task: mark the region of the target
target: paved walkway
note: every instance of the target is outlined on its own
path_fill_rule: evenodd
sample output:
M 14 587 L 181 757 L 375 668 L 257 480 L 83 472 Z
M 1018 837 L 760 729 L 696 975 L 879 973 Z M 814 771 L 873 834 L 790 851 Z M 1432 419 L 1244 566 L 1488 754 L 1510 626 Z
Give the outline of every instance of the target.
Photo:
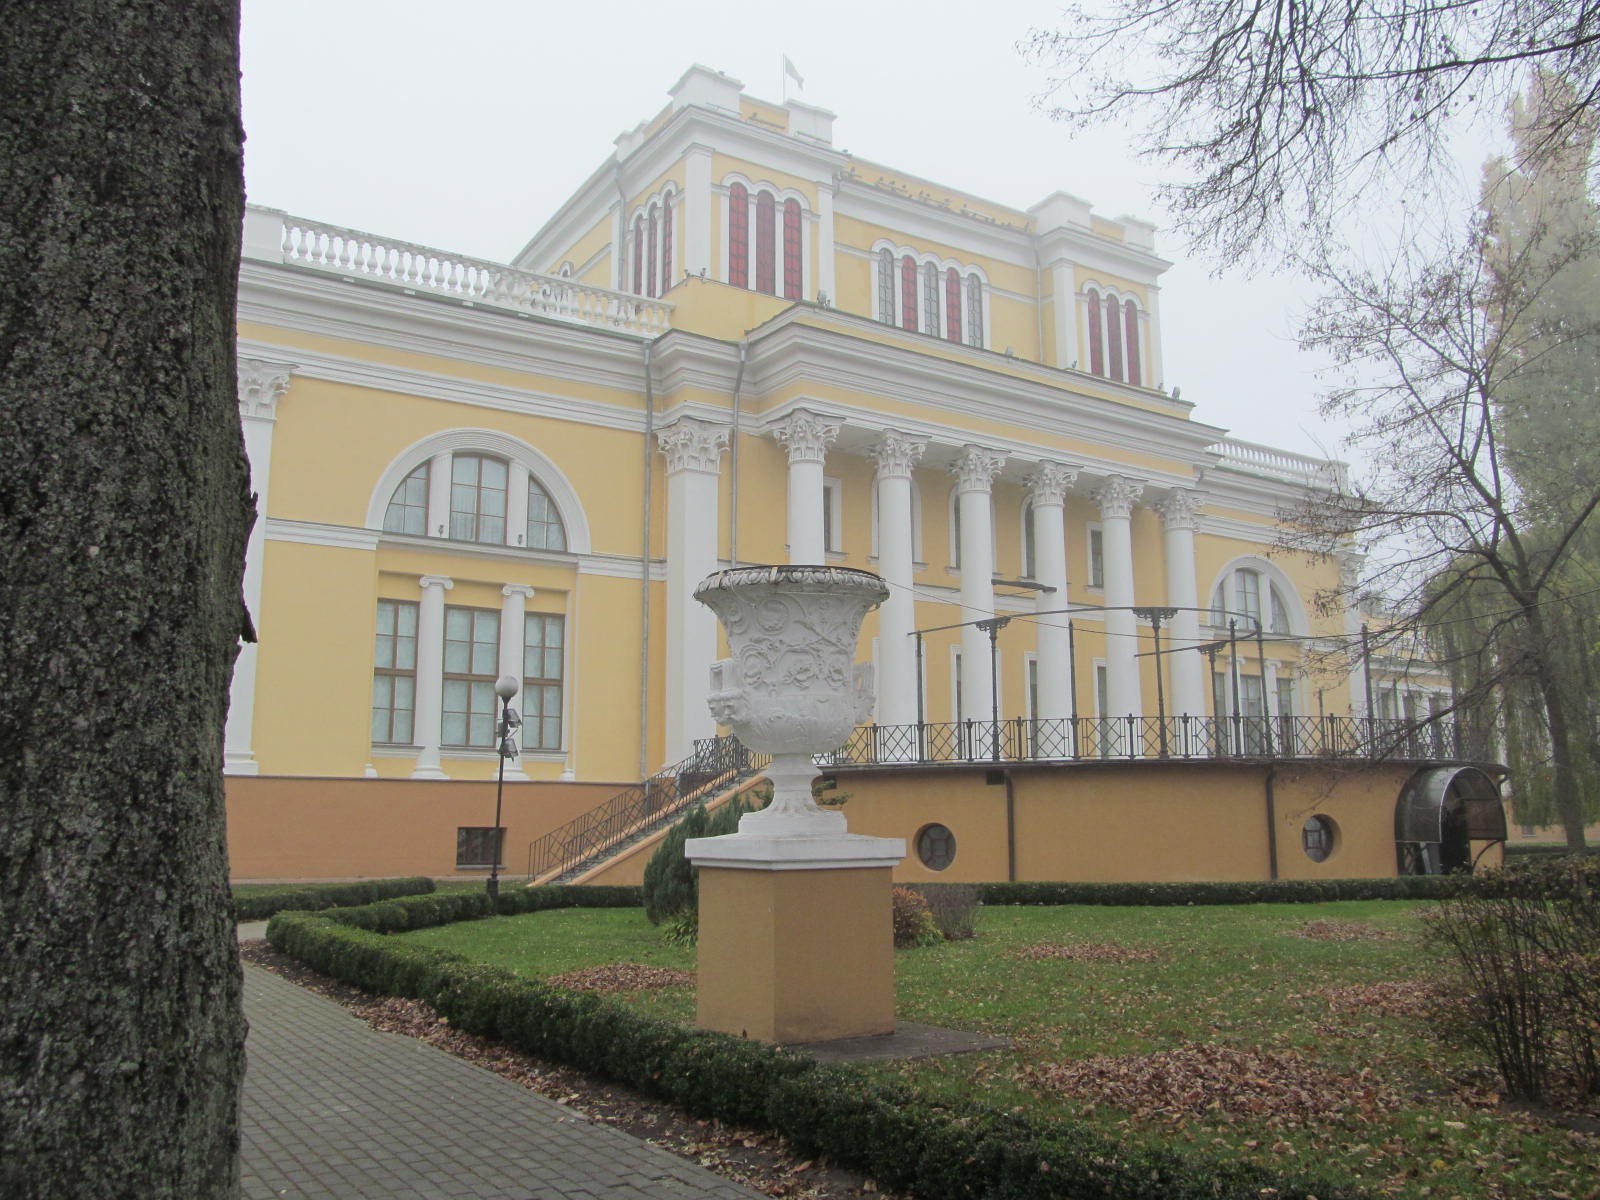
M 601 1200 L 607 1198 L 685 1197 L 694 1200 L 746 1200 L 757 1195 L 654 1146 L 604 1125 L 596 1125 L 504 1078 L 409 1037 L 375 1031 L 337 1004 L 256 967 L 245 966 L 245 1010 L 251 1024 L 242 1114 L 242 1175 L 244 1200 Z

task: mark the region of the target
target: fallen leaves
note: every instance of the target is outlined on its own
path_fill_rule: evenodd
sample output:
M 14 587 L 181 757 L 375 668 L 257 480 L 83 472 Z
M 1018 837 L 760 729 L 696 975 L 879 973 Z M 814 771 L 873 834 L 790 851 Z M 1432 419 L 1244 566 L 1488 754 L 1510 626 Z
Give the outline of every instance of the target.
M 1386 941 L 1397 940 L 1398 934 L 1380 929 L 1365 922 L 1352 920 L 1316 919 L 1306 923 L 1296 930 L 1291 931 L 1291 935 L 1309 940 L 1333 942 Z
M 1028 961 L 1060 960 L 1076 962 L 1099 962 L 1122 963 L 1157 961 L 1161 956 L 1158 950 L 1146 947 L 1135 947 L 1106 943 L 1036 943 L 1022 947 L 1013 957 Z
M 1440 995 L 1437 985 L 1426 981 L 1412 980 L 1318 988 L 1306 994 L 1324 999 L 1334 1012 L 1358 1012 L 1384 1016 L 1419 1017 L 1428 1015 L 1437 1009 Z
M 613 993 L 660 989 L 670 987 L 692 985 L 695 981 L 692 973 L 670 968 L 656 967 L 635 963 L 613 963 L 569 972 L 549 977 L 544 982 L 563 988 L 601 993 Z

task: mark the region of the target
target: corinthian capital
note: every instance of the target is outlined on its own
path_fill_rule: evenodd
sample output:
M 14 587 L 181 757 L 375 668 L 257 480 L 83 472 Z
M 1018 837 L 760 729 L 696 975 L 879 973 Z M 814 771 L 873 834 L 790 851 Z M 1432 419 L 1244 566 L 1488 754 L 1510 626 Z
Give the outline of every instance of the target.
M 1134 505 L 1143 493 L 1144 483 L 1114 474 L 1107 477 L 1102 484 L 1091 492 L 1091 497 L 1098 505 L 1103 519 L 1126 519 L 1130 517 Z
M 1197 528 L 1199 512 L 1206 500 L 1205 493 L 1193 489 L 1172 488 L 1155 506 L 1167 530 L 1186 530 L 1193 531 Z
M 1047 461 L 1039 464 L 1027 478 L 1032 502 L 1035 507 L 1064 504 L 1066 494 L 1076 481 L 1080 468 Z
M 725 427 L 682 416 L 671 425 L 657 433 L 658 442 L 667 459 L 668 474 L 689 470 L 712 474 L 719 473 L 721 453 L 728 443 L 728 431 Z
M 867 452 L 877 466 L 878 478 L 910 478 L 915 465 L 920 461 L 927 445 L 927 439 L 889 430 L 884 433 L 881 441 Z
M 951 466 L 951 470 L 958 480 L 958 492 L 980 491 L 988 492 L 1005 461 L 1005 454 L 977 446 L 968 445 L 964 447 L 961 454 Z
M 807 410 L 796 410 L 783 422 L 774 429 L 774 437 L 788 448 L 789 462 L 823 462 L 827 450 L 835 440 L 841 428 L 841 422 L 829 420 Z
M 241 416 L 267 420 L 274 419 L 277 404 L 288 388 L 296 365 L 250 358 L 239 358 L 236 363 L 238 399 Z

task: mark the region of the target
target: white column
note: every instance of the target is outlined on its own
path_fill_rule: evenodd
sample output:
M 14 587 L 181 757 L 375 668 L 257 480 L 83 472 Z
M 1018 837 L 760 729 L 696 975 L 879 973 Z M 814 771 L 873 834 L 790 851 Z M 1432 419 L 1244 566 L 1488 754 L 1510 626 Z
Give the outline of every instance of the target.
M 533 588 L 524 585 L 506 584 L 502 589 L 498 675 L 510 675 L 518 680 L 520 689 L 524 676 L 524 656 L 526 601 L 536 593 Z M 505 777 L 509 780 L 524 781 L 528 778 L 522 769 L 520 756 L 505 763 Z M 519 690 L 519 694 L 511 703 L 521 712 L 525 703 Z M 519 735 L 518 746 L 522 743 Z
M 261 625 L 262 573 L 270 475 L 270 459 L 277 404 L 289 387 L 293 365 L 241 358 L 237 363 L 238 396 L 251 489 L 255 496 L 256 516 L 247 540 L 242 586 L 243 600 L 259 635 Z M 233 669 L 225 734 L 224 772 L 228 774 L 256 774 L 260 771 L 253 753 L 253 709 L 258 647 L 254 642 L 241 643 Z
M 445 779 L 440 765 L 441 755 L 445 593 L 453 587 L 453 580 L 445 576 L 425 575 L 420 578 L 421 597 L 419 605 L 416 660 L 417 668 L 413 735 L 420 748 L 412 778 Z
M 877 465 L 879 570 L 890 591 L 879 610 L 877 720 L 881 725 L 908 725 L 917 720 L 916 659 L 912 636 L 915 626 L 913 521 L 911 483 L 913 470 L 925 451 L 926 439 L 886 430 L 880 443 L 869 452 Z
M 830 305 L 837 306 L 835 275 L 834 186 L 832 178 L 818 183 L 817 188 L 818 219 L 816 236 L 817 272 L 817 299 L 826 296 Z
M 708 707 L 710 665 L 716 660 L 717 622 L 711 610 L 692 598 L 695 587 L 717 568 L 718 488 L 721 454 L 728 441 L 728 429 L 684 416 L 657 434 L 659 444 L 667 460 L 667 566 L 665 690 L 665 762 L 677 762 L 692 753 L 694 739 L 715 736 L 715 724 Z
M 796 564 L 826 564 L 826 533 L 824 525 L 824 465 L 826 452 L 837 436 L 841 424 L 798 409 L 774 430 L 774 437 L 788 448 L 788 479 L 787 524 L 790 562 Z
M 1368 682 L 1364 659 L 1361 654 L 1361 616 L 1356 603 L 1356 592 L 1365 555 L 1353 550 L 1336 552 L 1343 603 L 1345 633 L 1351 667 L 1349 683 L 1351 715 L 1359 718 L 1376 715 L 1368 712 L 1366 697 Z
M 452 453 L 445 451 L 431 457 L 428 479 L 427 516 L 425 535 L 435 537 L 448 537 L 450 532 L 450 505 L 452 477 Z
M 712 150 L 707 146 L 693 145 L 688 149 L 685 166 L 685 189 L 682 197 L 683 249 L 682 269 L 692 275 L 711 274 L 711 212 L 716 199 L 712 189 Z
M 1029 477 L 1036 581 L 1054 590 L 1035 594 L 1038 611 L 1060 610 L 1069 604 L 1064 525 L 1065 494 L 1077 479 L 1078 469 L 1051 462 L 1042 462 Z M 1070 717 L 1071 709 L 1068 618 L 1061 614 L 1037 619 L 1038 690 L 1036 719 L 1059 720 Z
M 1059 260 L 1051 265 L 1056 365 L 1062 369 L 1073 368 L 1079 361 L 1078 317 L 1075 272 L 1073 263 Z
M 1108 717 L 1143 716 L 1139 671 L 1137 625 L 1130 607 L 1135 603 L 1130 514 L 1144 487 L 1143 483 L 1112 474 L 1091 494 L 1101 512 L 1105 583 L 1104 596 L 1108 611 L 1105 615 Z
M 1206 701 L 1205 659 L 1194 647 L 1199 644 L 1198 586 L 1196 577 L 1195 538 L 1199 510 L 1204 502 L 1203 494 L 1192 489 L 1174 488 L 1155 506 L 1163 521 L 1168 604 L 1178 609 L 1169 626 L 1169 641 L 1163 657 L 1168 666 L 1171 683 L 1170 713 L 1179 716 L 1204 716 L 1207 710 Z
M 958 515 L 961 543 L 960 582 L 961 620 L 966 622 L 994 615 L 992 483 L 1006 460 L 1003 453 L 968 445 L 951 468 L 957 478 Z M 989 719 L 993 703 L 991 645 L 989 635 L 973 625 L 962 629 L 962 670 L 960 698 L 964 716 L 974 719 Z

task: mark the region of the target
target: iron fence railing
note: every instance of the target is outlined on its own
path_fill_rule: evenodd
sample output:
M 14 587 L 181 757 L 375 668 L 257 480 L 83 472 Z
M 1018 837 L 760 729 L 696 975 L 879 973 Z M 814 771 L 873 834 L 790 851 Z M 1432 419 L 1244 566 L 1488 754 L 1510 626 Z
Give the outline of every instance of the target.
M 529 844 L 528 871 L 530 879 L 574 869 L 591 858 L 617 846 L 659 822 L 763 769 L 770 759 L 748 750 L 732 735 L 696 741 L 694 753 Z

